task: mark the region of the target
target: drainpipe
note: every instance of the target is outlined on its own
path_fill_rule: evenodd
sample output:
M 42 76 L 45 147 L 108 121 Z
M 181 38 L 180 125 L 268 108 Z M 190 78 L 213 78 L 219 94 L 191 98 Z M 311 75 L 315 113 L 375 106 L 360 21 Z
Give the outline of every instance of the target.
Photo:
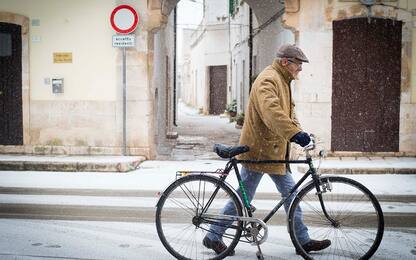
M 176 87 L 177 67 L 176 61 L 177 59 L 177 7 L 175 7 L 174 12 L 174 37 L 173 56 L 173 102 L 173 125 L 176 126 L 177 126 L 176 117 L 177 104 L 176 99 Z
M 253 64 L 253 15 L 252 8 L 249 7 L 249 38 L 248 42 L 249 52 L 249 82 L 249 94 L 251 91 L 251 81 L 253 73 L 252 62 Z

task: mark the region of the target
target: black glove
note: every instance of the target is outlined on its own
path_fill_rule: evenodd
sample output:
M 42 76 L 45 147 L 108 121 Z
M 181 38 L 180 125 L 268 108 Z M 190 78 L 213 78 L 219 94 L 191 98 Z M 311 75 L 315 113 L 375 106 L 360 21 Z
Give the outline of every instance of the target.
M 301 131 L 296 134 L 289 140 L 292 142 L 294 142 L 298 144 L 303 147 L 304 147 L 309 144 L 311 140 L 309 134 L 305 132 Z

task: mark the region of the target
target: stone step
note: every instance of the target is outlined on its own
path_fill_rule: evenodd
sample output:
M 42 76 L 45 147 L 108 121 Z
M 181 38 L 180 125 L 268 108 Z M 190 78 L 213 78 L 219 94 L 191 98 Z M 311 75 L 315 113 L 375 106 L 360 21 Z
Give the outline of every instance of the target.
M 48 171 L 71 172 L 128 172 L 137 169 L 141 162 L 145 161 L 145 157 L 141 156 L 43 156 L 7 155 L 0 155 L 0 170 L 5 171 Z

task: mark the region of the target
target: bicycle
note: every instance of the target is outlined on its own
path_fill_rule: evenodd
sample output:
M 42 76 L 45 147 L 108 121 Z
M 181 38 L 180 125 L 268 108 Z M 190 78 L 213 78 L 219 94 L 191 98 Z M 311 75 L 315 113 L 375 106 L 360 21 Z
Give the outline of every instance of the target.
M 311 151 L 315 149 L 315 138 L 305 149 L 305 160 L 239 160 L 234 157 L 249 150 L 247 146 L 233 146 L 215 145 L 214 150 L 222 158 L 228 159 L 225 168 L 214 172 L 198 171 L 178 171 L 176 180 L 161 194 L 157 203 L 156 216 L 157 233 L 162 243 L 169 253 L 178 259 L 221 259 L 227 256 L 236 246 L 238 242 L 246 242 L 256 246 L 258 250 L 256 254 L 258 259 L 264 259 L 260 245 L 266 241 L 268 234 L 268 228 L 266 224 L 292 194 L 296 194 L 288 211 L 287 224 L 291 240 L 297 252 L 305 259 L 369 259 L 377 250 L 382 240 L 384 229 L 384 219 L 382 210 L 377 199 L 365 186 L 354 180 L 339 176 L 321 176 L 313 165 Z M 254 207 L 248 201 L 238 167 L 238 163 L 282 163 L 307 164 L 309 169 L 296 184 L 290 192 L 289 196 L 283 197 L 273 209 L 263 219 L 253 218 Z M 322 251 L 307 253 L 302 247 L 296 235 L 295 230 L 296 221 L 294 217 L 294 212 L 300 206 L 302 210 L 304 223 L 308 228 L 311 239 L 329 239 L 333 242 L 330 247 Z M 210 225 L 222 225 L 226 220 L 228 228 L 223 236 L 223 241 L 227 246 L 227 250 L 218 255 L 202 245 L 202 240 L 208 231 Z M 232 170 L 235 172 L 241 192 L 241 198 L 237 193 L 225 180 Z M 236 215 L 223 215 L 220 211 L 229 200 L 235 209 Z M 297 190 L 309 176 L 313 179 Z M 322 150 L 319 155 L 323 155 Z

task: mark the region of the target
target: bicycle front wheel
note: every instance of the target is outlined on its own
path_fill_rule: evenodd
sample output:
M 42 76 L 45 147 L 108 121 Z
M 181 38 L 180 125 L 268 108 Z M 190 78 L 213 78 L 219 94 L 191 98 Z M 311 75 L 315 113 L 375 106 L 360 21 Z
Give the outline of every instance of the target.
M 234 249 L 238 242 L 241 235 L 243 222 L 228 219 L 221 212 L 228 202 L 227 208 L 234 211 L 235 215 L 242 216 L 242 207 L 236 194 L 227 186 L 217 178 L 205 175 L 190 175 L 179 179 L 170 185 L 162 195 L 158 203 L 156 213 L 156 224 L 158 236 L 165 247 L 172 255 L 178 259 L 221 259 L 227 256 L 230 251 Z M 228 248 L 225 251 L 218 255 L 211 249 L 206 248 L 202 242 L 204 238 L 208 233 L 218 229 L 212 227 L 219 227 L 227 231 L 222 236 L 222 240 Z
M 322 197 L 322 206 L 313 182 L 300 190 L 289 211 L 289 230 L 292 241 L 299 253 L 306 259 L 368 259 L 375 253 L 381 242 L 384 230 L 384 220 L 381 208 L 376 198 L 366 187 L 354 180 L 342 177 L 334 176 L 320 177 L 320 186 Z M 295 227 L 302 226 L 302 218 L 296 217 L 294 212 L 301 209 L 303 216 L 303 222 L 306 226 L 311 239 L 320 240 L 328 239 L 331 240 L 331 246 L 321 251 L 315 252 L 306 252 L 302 247 Z M 322 210 L 325 209 L 327 214 Z

